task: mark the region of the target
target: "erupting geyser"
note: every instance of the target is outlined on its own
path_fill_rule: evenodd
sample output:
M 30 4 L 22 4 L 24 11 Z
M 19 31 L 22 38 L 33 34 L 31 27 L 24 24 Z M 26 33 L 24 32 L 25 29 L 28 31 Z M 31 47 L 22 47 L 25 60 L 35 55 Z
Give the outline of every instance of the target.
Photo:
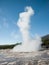
M 30 19 L 33 14 L 34 16 L 34 9 L 33 11 L 32 7 L 28 7 L 28 5 L 25 9 L 25 12 L 23 12 L 19 14 L 19 18 L 17 24 L 22 34 L 23 39 L 22 44 L 22 45 L 15 46 L 13 49 L 13 51 L 18 52 L 30 52 L 39 50 L 41 47 L 41 42 L 42 44 L 41 39 L 37 34 L 35 38 L 36 39 L 31 39 L 29 30 L 30 28 L 30 24 L 29 26 L 30 22 Z

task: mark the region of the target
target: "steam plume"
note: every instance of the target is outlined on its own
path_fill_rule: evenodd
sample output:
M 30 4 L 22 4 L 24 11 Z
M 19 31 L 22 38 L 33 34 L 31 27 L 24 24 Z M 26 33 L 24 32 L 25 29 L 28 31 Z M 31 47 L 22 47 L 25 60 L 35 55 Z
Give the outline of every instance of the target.
M 22 45 L 17 45 L 19 46 L 14 47 L 13 51 L 20 52 L 29 52 L 36 51 L 40 49 L 41 42 L 41 38 L 37 35 L 36 35 L 35 39 L 31 39 L 30 36 L 30 32 L 29 31 L 30 27 L 29 23 L 30 25 L 30 19 L 33 14 L 34 16 L 34 9 L 33 11 L 32 7 L 26 7 L 25 10 L 26 11 L 19 14 L 19 18 L 17 24 L 21 32 L 23 38 Z

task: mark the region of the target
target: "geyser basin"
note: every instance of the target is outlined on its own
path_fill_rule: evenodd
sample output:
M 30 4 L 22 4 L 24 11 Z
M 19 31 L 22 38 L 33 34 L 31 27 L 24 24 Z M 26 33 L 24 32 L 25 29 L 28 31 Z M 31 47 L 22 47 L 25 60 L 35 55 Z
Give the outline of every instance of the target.
M 42 44 L 41 39 L 37 34 L 35 38 L 35 39 L 30 38 L 30 31 L 29 33 L 30 25 L 30 19 L 33 14 L 34 16 L 34 9 L 33 11 L 32 7 L 28 7 L 28 5 L 25 9 L 25 12 L 23 12 L 19 14 L 19 18 L 17 24 L 19 28 L 22 35 L 23 40 L 22 45 L 15 46 L 13 49 L 13 51 L 18 52 L 30 52 L 39 50 L 41 47 L 41 42 Z

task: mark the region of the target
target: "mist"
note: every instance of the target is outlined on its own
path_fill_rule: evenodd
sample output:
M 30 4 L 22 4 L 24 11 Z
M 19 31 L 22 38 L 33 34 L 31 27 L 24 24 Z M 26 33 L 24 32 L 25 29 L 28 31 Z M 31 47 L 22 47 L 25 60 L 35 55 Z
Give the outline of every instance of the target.
M 32 39 L 30 35 L 31 33 L 30 32 L 30 28 L 31 24 L 30 26 L 31 18 L 34 14 L 34 11 L 32 7 L 28 6 L 26 8 L 25 6 L 24 12 L 19 13 L 19 18 L 17 22 L 17 26 L 18 26 L 22 36 L 23 41 L 22 39 L 22 45 L 15 46 L 13 49 L 14 52 L 28 52 L 37 51 L 41 49 L 41 42 L 42 44 L 41 37 L 37 35 L 36 34 L 35 38 Z

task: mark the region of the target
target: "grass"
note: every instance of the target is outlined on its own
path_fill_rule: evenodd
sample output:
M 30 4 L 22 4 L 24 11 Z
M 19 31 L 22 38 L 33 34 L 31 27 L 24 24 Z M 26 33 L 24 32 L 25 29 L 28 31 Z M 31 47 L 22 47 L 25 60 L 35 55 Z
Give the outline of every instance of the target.
M 5 45 L 0 45 L 0 49 L 10 49 L 15 48 L 13 47 L 21 44 L 22 43 L 15 43 L 17 44 Z

